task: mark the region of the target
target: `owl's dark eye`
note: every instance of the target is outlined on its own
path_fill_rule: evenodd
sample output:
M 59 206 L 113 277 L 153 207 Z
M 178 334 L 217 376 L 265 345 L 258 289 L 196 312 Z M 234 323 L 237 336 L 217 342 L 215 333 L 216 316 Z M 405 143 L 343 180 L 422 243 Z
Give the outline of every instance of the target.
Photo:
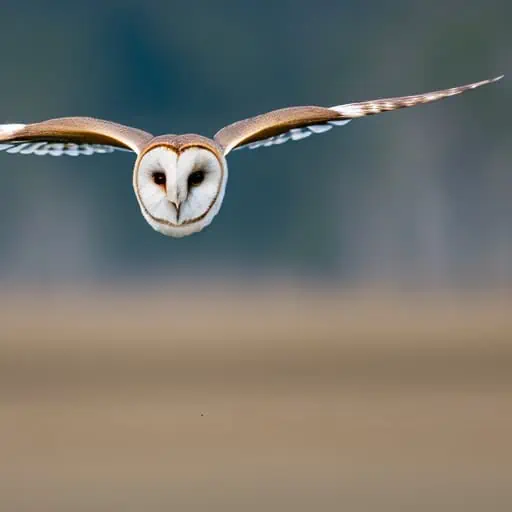
M 201 170 L 199 170 L 191 173 L 188 178 L 188 183 L 189 187 L 194 187 L 200 185 L 204 180 L 205 176 L 205 172 Z
M 162 186 L 166 185 L 166 176 L 164 172 L 158 171 L 156 171 L 152 173 L 152 178 L 155 184 Z

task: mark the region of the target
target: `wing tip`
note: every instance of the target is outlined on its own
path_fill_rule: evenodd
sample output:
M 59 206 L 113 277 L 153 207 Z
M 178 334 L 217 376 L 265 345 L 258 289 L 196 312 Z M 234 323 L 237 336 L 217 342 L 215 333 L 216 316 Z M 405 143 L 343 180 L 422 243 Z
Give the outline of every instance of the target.
M 476 88 L 482 86 L 498 82 L 499 81 L 504 78 L 504 74 L 503 74 L 493 78 L 484 80 L 471 84 L 470 83 L 470 87 Z

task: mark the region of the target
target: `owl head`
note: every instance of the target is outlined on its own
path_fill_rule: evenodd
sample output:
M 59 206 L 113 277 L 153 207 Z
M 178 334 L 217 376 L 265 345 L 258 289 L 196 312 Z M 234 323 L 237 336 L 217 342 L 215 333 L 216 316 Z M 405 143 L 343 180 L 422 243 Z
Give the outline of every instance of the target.
M 199 136 L 181 136 L 156 138 L 150 146 L 139 155 L 134 168 L 133 183 L 135 193 L 143 215 L 149 224 L 156 230 L 166 235 L 177 237 L 185 236 L 200 231 L 210 224 L 220 208 L 224 197 L 228 174 L 227 162 L 222 152 L 211 140 L 200 138 Z

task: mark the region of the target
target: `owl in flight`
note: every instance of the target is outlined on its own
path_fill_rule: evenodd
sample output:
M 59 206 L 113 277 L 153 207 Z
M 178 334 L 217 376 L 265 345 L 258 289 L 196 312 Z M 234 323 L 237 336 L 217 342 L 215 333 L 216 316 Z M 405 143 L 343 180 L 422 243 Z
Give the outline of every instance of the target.
M 332 107 L 304 106 L 284 108 L 236 122 L 221 129 L 211 138 L 193 134 L 155 136 L 145 131 L 104 120 L 85 117 L 70 117 L 53 119 L 31 124 L 0 124 L 0 149 L 9 153 L 59 156 L 64 155 L 76 156 L 108 153 L 118 150 L 132 151 L 137 155 L 133 171 L 133 186 L 142 214 L 151 227 L 167 236 L 181 237 L 200 231 L 210 224 L 222 205 L 228 176 L 226 157 L 233 149 L 265 147 L 298 140 L 328 131 L 333 127 L 342 126 L 357 118 L 431 102 L 459 94 L 499 80 L 501 76 L 496 78 L 462 86 L 423 94 L 352 103 Z

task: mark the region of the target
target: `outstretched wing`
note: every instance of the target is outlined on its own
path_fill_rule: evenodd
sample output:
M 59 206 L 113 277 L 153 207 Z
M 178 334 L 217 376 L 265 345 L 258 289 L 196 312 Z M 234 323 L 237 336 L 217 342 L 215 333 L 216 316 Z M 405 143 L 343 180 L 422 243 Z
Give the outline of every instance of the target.
M 231 124 L 219 130 L 213 138 L 223 147 L 225 156 L 232 150 L 247 147 L 251 149 L 279 144 L 292 140 L 299 140 L 313 134 L 326 132 L 335 126 L 341 126 L 347 124 L 352 119 L 418 105 L 435 101 L 462 93 L 500 80 L 502 76 L 496 78 L 452 88 L 415 95 L 381 99 L 335 106 L 327 108 L 314 106 L 294 107 L 277 110 Z
M 85 117 L 66 117 L 30 124 L 6 124 L 0 125 L 0 151 L 11 153 L 60 156 L 64 155 L 75 156 L 108 153 L 118 150 L 132 151 L 138 154 L 141 150 L 153 136 L 141 130 L 104 120 Z

